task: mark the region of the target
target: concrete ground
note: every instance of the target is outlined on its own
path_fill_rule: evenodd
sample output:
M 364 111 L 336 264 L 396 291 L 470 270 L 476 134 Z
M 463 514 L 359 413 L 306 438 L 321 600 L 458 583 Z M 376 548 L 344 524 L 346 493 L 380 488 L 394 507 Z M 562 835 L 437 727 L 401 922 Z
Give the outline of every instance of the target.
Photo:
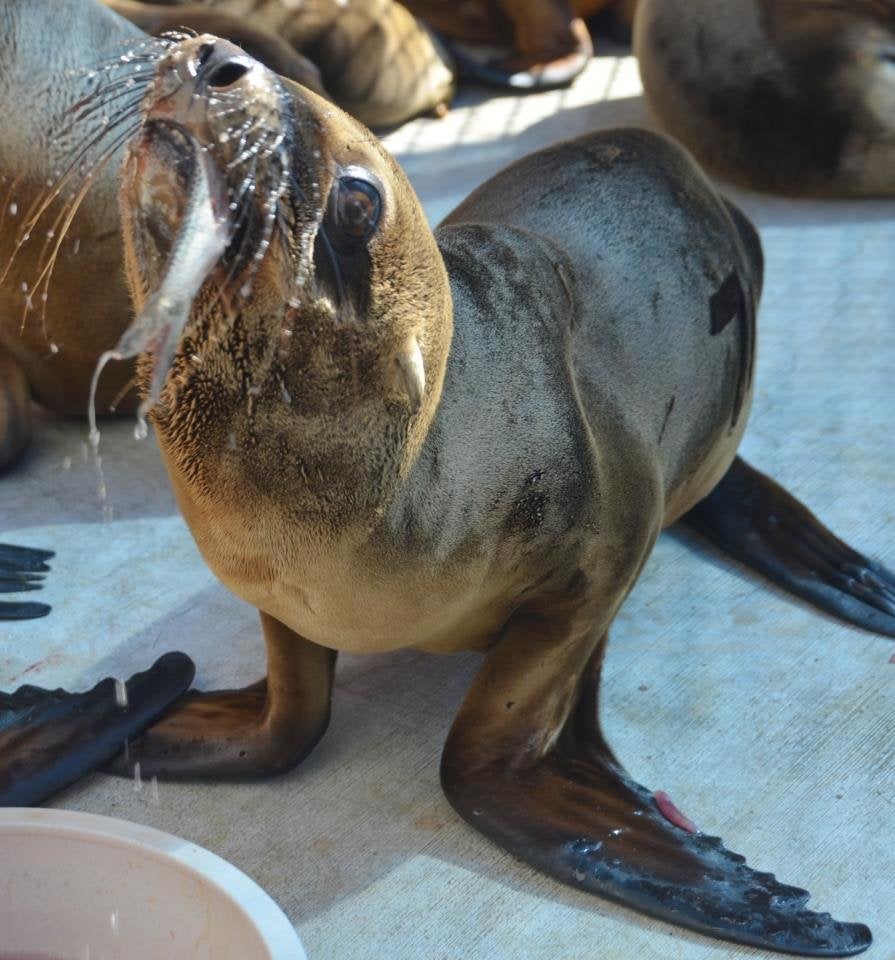
M 477 658 L 402 654 L 341 657 L 331 728 L 311 758 L 297 771 L 273 782 L 233 785 L 144 784 L 95 774 L 57 797 L 54 805 L 128 818 L 179 834 L 228 858 L 262 884 L 294 920 L 312 960 L 517 960 L 534 956 L 560 960 L 717 960 L 771 956 L 687 933 L 553 883 L 501 852 L 456 818 L 438 788 L 438 756 L 453 715 L 476 668 Z M 706 831 L 719 834 L 754 865 L 813 891 L 811 907 L 870 924 L 877 938 L 868 960 L 895 958 L 895 646 L 891 641 L 846 627 L 798 602 L 680 532 L 664 535 L 614 627 L 604 677 L 604 714 L 609 740 L 636 779 L 665 791 Z M 27 460 L 0 482 L 0 540 L 52 547 L 58 552 L 43 597 L 55 607 L 49 619 L 0 625 L 0 689 L 31 683 L 85 687 L 106 674 L 126 676 L 175 647 L 195 657 L 201 688 L 248 682 L 263 669 L 257 614 L 223 589 L 203 564 L 175 507 L 153 440 L 135 441 L 131 421 L 104 426 L 100 464 L 88 452 L 85 423 L 43 417 Z M 755 409 L 743 448 L 747 458 L 786 485 L 856 546 L 895 566 L 895 269 L 895 202 L 802 202 L 731 192 L 760 227 L 767 257 Z M 433 223 L 490 174 L 530 149 L 601 126 L 649 122 L 631 57 L 598 57 L 571 91 L 520 98 L 466 95 L 444 121 L 418 120 L 387 139 L 415 183 Z

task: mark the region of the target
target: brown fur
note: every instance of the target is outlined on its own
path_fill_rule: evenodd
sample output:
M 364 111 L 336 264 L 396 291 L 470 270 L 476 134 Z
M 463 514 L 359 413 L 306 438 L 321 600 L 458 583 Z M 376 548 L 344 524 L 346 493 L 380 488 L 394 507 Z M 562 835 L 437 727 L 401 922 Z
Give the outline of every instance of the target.
M 711 169 L 726 178 L 752 188 L 783 193 L 850 196 L 895 195 L 895 6 L 888 0 L 694 0 L 642 0 L 635 23 L 635 46 L 647 99 L 661 123 Z

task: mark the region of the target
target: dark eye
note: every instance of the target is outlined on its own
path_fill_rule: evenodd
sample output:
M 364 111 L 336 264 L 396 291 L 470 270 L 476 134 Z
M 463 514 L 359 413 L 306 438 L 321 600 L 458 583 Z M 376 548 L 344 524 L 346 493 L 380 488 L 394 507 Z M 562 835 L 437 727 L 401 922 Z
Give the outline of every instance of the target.
M 380 218 L 382 203 L 379 191 L 372 183 L 356 177 L 346 176 L 340 178 L 334 185 L 330 200 L 331 227 L 336 235 L 332 239 L 354 244 L 368 240 L 376 230 Z

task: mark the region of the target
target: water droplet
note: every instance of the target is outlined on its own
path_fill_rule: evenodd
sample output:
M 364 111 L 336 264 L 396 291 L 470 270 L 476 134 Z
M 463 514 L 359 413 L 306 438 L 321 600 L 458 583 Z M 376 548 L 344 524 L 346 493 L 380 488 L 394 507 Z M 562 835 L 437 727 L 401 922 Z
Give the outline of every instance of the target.
M 28 288 L 28 283 L 22 280 L 21 287 L 22 292 L 27 294 L 29 287 Z
M 138 760 L 134 765 L 134 786 L 133 788 L 135 792 L 142 792 L 143 786 L 141 772 L 141 766 Z
M 70 469 L 72 464 L 72 459 L 69 455 L 63 459 L 62 469 L 66 471 Z
M 53 229 L 49 229 L 48 231 L 47 229 L 46 235 L 48 239 L 53 239 L 55 236 L 55 232 Z
M 51 353 L 55 355 L 59 353 L 59 346 L 54 342 L 49 343 L 49 349 Z
M 577 868 L 579 869 L 575 869 L 573 874 L 575 881 L 581 883 L 586 879 L 586 873 L 583 869 Z
M 115 696 L 116 702 L 119 707 L 124 708 L 128 706 L 128 693 L 126 685 L 124 681 L 120 679 L 115 679 Z
M 72 251 L 73 255 L 77 255 L 79 251 L 80 247 L 80 242 L 81 244 L 80 238 L 75 238 L 73 242 L 73 249 Z
M 148 435 L 148 427 L 147 422 L 144 417 L 140 416 L 135 424 L 133 432 L 135 440 L 141 441 L 146 439 Z
M 99 429 L 94 426 L 90 429 L 88 438 L 90 445 L 95 452 L 99 447 L 101 435 Z
M 252 286 L 250 281 L 245 282 L 240 289 L 240 294 L 243 298 L 247 298 L 251 295 Z
M 151 786 L 151 797 L 153 804 L 158 805 L 159 803 L 159 797 L 158 776 L 153 775 L 150 782 Z
M 114 937 L 119 937 L 119 918 L 118 911 L 111 911 L 110 918 L 110 926 Z
M 481 809 L 473 809 L 472 814 L 473 816 L 477 817 L 482 816 L 483 812 Z

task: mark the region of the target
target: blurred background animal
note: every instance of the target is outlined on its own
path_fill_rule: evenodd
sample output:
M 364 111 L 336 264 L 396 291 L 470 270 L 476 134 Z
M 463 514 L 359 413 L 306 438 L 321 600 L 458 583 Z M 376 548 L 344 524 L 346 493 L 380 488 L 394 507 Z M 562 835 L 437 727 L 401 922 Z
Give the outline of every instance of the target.
M 662 0 L 641 0 L 635 20 L 634 41 L 646 97 L 658 121 L 714 173 L 750 188 L 793 195 L 895 196 L 895 0 Z

